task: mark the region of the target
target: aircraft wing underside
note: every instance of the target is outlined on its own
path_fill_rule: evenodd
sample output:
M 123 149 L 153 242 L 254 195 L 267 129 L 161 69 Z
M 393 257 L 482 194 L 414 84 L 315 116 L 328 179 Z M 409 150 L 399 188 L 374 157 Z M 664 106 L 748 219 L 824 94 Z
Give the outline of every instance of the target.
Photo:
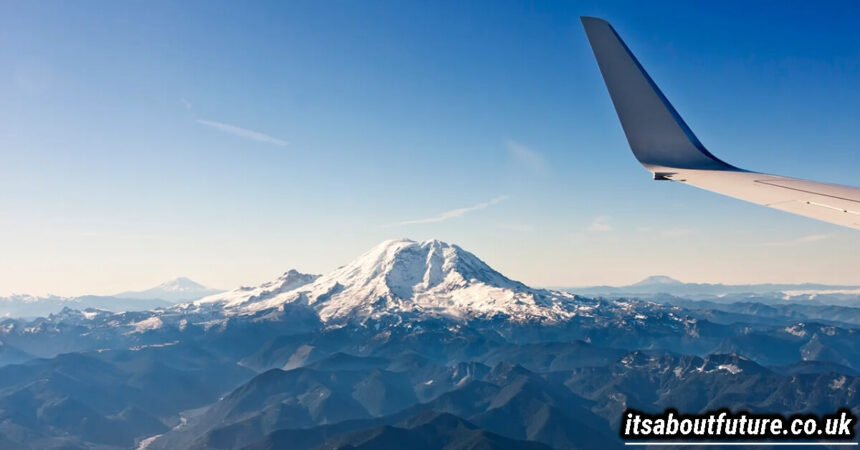
M 824 183 L 754 172 L 738 168 L 721 160 L 709 152 L 693 133 L 608 22 L 601 19 L 583 17 L 582 21 L 602 74 L 632 151 L 641 164 L 653 174 L 655 180 L 666 180 L 678 182 L 771 208 L 851 228 L 860 229 L 860 188 Z

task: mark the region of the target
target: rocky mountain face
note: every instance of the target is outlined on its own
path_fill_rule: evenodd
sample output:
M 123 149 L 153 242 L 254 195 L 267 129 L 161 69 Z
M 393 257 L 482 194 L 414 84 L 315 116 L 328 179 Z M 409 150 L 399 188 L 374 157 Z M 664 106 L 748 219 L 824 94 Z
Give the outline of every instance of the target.
M 624 408 L 658 411 L 670 406 L 691 413 L 726 407 L 762 412 L 831 412 L 842 406 L 860 406 L 860 328 L 854 307 L 836 311 L 817 305 L 783 305 L 662 302 L 632 299 L 596 299 L 530 287 L 504 276 L 458 246 L 437 241 L 388 240 L 333 272 L 321 276 L 289 271 L 271 282 L 145 311 L 115 312 L 68 308 L 42 318 L 0 320 L 0 448 L 168 449 L 387 448 L 396 443 L 429 450 L 454 441 L 458 448 L 622 448 L 616 429 Z

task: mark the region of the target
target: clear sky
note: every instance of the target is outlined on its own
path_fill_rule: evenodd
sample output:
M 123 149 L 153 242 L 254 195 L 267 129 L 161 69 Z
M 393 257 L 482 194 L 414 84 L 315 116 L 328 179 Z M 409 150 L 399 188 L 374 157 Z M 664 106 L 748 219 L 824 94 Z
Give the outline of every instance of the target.
M 208 1 L 0 2 L 0 293 L 102 294 L 145 288 L 181 274 L 219 289 L 266 281 L 291 268 L 318 273 L 333 269 L 387 238 L 440 239 L 464 246 L 507 275 L 533 285 L 625 284 L 656 273 L 699 282 L 803 282 L 860 283 L 860 233 L 732 200 L 684 186 L 653 182 L 631 155 L 579 22 L 581 14 L 609 19 L 704 144 L 716 155 L 743 168 L 860 186 L 860 2 L 650 2 L 369 1 L 222 2 Z

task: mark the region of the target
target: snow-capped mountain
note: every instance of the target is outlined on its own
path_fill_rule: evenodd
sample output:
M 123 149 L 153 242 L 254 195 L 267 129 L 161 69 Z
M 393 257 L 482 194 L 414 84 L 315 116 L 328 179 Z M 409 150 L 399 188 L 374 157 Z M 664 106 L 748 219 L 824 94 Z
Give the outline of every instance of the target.
M 577 309 L 574 295 L 530 288 L 499 273 L 474 255 L 457 246 L 436 240 L 420 242 L 402 239 L 385 241 L 346 265 L 326 275 L 318 277 L 291 271 L 277 280 L 252 289 L 244 288 L 198 300 L 197 306 L 220 304 L 232 314 L 253 314 L 291 304 L 306 305 L 315 310 L 323 322 L 338 321 L 344 319 L 364 319 L 392 315 L 414 315 L 462 318 L 505 316 L 513 320 L 560 320 L 571 316 Z
M 221 292 L 220 290 L 209 288 L 190 279 L 185 277 L 181 277 L 167 281 L 155 287 L 146 290 L 125 292 L 114 295 L 118 298 L 139 299 L 159 299 L 173 302 L 190 301 L 199 299 L 203 297 Z
M 355 440 L 352 436 L 377 435 L 376 427 L 407 423 L 435 411 L 452 409 L 476 427 L 547 445 L 539 448 L 613 448 L 615 422 L 626 408 L 657 410 L 669 405 L 691 412 L 727 407 L 734 410 L 777 409 L 823 413 L 860 403 L 860 330 L 855 308 L 796 305 L 741 304 L 731 308 L 706 302 L 686 307 L 623 297 L 594 299 L 532 288 L 508 278 L 458 246 L 436 241 L 389 240 L 325 276 L 309 275 L 292 270 L 270 282 L 189 302 L 142 311 L 111 312 L 72 305 L 44 318 L 0 320 L 0 404 L 0 421 L 21 431 L 8 434 L 9 448 L 42 448 L 47 440 L 72 447 L 173 449 L 178 448 L 296 448 L 318 448 L 338 448 L 360 442 L 370 447 L 393 447 L 404 441 L 402 431 L 391 442 Z M 80 427 L 81 419 L 104 426 L 96 433 Z M 21 304 L 42 303 L 38 299 L 20 297 Z M 413 447 L 439 448 L 435 441 Z M 466 437 L 446 435 L 445 442 Z
M 225 308 L 230 309 L 267 299 L 269 299 L 282 293 L 289 292 L 313 282 L 321 276 L 317 275 L 301 273 L 294 269 L 291 269 L 283 274 L 277 279 L 263 284 L 257 287 L 241 287 L 232 291 L 213 295 L 205 297 L 195 302 L 198 305 L 208 305 L 221 306 Z

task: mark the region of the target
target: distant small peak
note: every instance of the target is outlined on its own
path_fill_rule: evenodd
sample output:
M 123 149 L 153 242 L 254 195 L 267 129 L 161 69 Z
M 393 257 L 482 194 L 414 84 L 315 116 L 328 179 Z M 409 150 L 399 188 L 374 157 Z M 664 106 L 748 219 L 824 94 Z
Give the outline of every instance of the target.
M 174 288 L 176 287 L 189 288 L 205 288 L 204 286 L 194 281 L 187 277 L 179 277 L 165 282 L 160 285 L 162 287 L 170 287 Z
M 642 286 L 665 285 L 680 285 L 684 283 L 680 281 L 665 275 L 657 275 L 655 276 L 650 276 L 646 278 L 641 281 L 634 284 L 631 286 Z

